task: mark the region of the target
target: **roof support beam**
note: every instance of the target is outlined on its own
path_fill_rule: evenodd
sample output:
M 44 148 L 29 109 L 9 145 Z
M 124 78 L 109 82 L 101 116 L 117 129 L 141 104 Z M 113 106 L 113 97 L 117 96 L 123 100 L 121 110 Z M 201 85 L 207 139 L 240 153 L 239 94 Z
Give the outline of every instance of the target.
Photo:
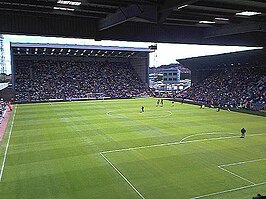
M 174 9 L 182 6 L 191 4 L 196 2 L 200 0 L 177 0 L 175 1 L 171 0 L 167 0 L 163 2 L 165 3 L 161 5 L 158 10 L 159 15 L 158 16 L 158 23 L 161 24 L 162 24 Z
M 119 9 L 115 13 L 110 15 L 103 19 L 99 21 L 98 30 L 101 31 L 115 26 L 130 20 L 136 17 L 143 17 L 143 18 L 152 20 L 154 17 L 156 21 L 156 15 L 154 15 L 154 11 L 156 11 L 155 6 L 147 5 L 143 5 L 133 4 L 126 7 L 119 7 Z
M 211 2 L 227 3 L 230 4 L 239 5 L 251 7 L 255 7 L 263 9 L 266 9 L 266 3 L 256 1 L 244 0 L 211 0 Z
M 266 23 L 264 22 L 260 22 L 262 23 L 251 23 L 243 24 L 235 25 L 237 24 L 231 25 L 227 25 L 222 28 L 212 28 L 205 32 L 204 37 L 205 38 L 211 38 L 215 37 L 231 35 L 238 34 L 254 32 L 266 32 Z

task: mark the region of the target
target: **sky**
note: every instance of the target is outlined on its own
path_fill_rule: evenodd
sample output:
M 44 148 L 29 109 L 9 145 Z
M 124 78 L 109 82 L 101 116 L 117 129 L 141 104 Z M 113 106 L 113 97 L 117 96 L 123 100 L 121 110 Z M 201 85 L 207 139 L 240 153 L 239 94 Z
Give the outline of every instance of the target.
M 165 65 L 173 63 L 177 63 L 176 60 L 177 59 L 189 58 L 194 57 L 219 54 L 240 51 L 258 49 L 255 47 L 233 46 L 226 46 L 204 45 L 180 44 L 157 43 L 157 51 L 154 53 L 150 53 L 150 67 L 157 67 L 161 65 Z M 31 36 L 15 35 L 4 35 L 4 46 L 6 65 L 7 74 L 11 74 L 10 55 L 10 42 L 31 43 L 37 43 L 60 44 L 93 45 L 110 46 L 129 47 L 133 47 L 137 48 L 139 47 L 143 48 L 147 48 L 151 45 L 155 45 L 155 43 L 149 42 L 137 42 L 117 41 L 113 41 L 107 40 L 97 41 L 90 39 L 65 38 L 51 37 Z

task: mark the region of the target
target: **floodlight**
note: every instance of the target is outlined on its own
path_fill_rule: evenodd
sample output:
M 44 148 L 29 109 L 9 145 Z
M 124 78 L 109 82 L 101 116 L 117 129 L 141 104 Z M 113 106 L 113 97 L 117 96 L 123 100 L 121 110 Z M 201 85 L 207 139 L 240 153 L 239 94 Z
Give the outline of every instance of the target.
M 58 0 L 57 3 L 60 4 L 66 5 L 77 6 L 81 5 L 81 2 L 75 1 L 70 1 Z
M 236 13 L 236 15 L 241 16 L 251 16 L 263 14 L 260 12 L 247 11 L 243 11 L 243 12 Z
M 227 18 L 221 18 L 217 17 L 216 19 L 215 17 L 215 20 L 224 21 L 229 21 L 229 19 Z
M 181 6 L 177 8 L 178 10 L 188 6 L 188 4 Z
M 216 22 L 212 21 L 199 21 L 199 23 L 206 24 L 214 24 Z
M 76 10 L 72 8 L 58 7 L 53 7 L 53 9 L 58 10 L 69 11 L 73 11 Z

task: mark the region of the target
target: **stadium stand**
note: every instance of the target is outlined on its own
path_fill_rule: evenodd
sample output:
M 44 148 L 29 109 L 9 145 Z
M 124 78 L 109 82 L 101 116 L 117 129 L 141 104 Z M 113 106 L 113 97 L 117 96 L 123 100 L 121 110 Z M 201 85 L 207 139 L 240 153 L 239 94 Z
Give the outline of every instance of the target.
M 15 82 L 15 87 L 16 95 L 15 100 L 19 102 L 36 101 L 47 101 L 52 99 L 63 100 L 88 98 L 88 93 L 103 93 L 103 97 L 116 98 L 127 98 L 139 96 L 149 96 L 149 91 L 143 82 L 139 78 L 135 71 L 128 63 L 102 62 L 92 61 L 88 62 L 80 61 L 59 61 L 37 60 L 31 60 L 25 61 L 16 61 Z
M 205 79 L 194 85 L 189 89 L 184 91 L 177 96 L 178 97 L 189 99 L 201 104 L 218 106 L 219 105 L 225 108 L 242 108 L 254 110 L 266 110 L 266 89 L 265 85 L 266 79 L 266 72 L 265 67 L 253 67 L 251 68 L 230 68 L 218 70 L 218 71 L 213 73 Z

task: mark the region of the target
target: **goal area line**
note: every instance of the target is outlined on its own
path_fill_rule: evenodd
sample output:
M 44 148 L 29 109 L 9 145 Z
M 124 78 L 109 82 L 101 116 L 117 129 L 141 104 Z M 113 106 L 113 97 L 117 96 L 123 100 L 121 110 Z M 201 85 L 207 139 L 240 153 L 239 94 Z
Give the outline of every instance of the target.
M 197 134 L 191 135 L 181 139 L 180 141 L 160 144 L 150 145 L 135 147 L 126 148 L 111 150 L 103 151 L 99 153 L 103 158 L 126 182 L 137 194 L 140 198 L 145 199 L 145 198 L 142 193 L 140 193 L 134 185 L 127 179 L 123 173 L 119 171 L 117 167 L 107 158 L 105 154 L 117 152 L 136 150 L 149 148 L 167 146 L 183 144 L 189 143 L 200 142 L 219 140 L 226 139 L 239 138 L 239 134 L 238 136 L 229 136 L 213 138 L 208 138 L 204 139 L 194 140 L 185 141 L 187 138 L 192 137 L 198 135 L 204 135 L 204 133 L 200 133 L 202 134 Z M 257 186 L 265 185 L 266 183 L 266 182 L 259 183 L 255 183 L 244 178 L 230 171 L 229 172 L 229 173 L 238 177 L 242 179 L 243 180 L 247 181 L 252 184 L 251 185 L 235 188 L 222 191 L 218 192 L 215 192 L 203 195 L 193 197 L 190 199 L 196 199 L 201 198 L 218 195 L 226 193 L 231 192 L 237 191 L 250 188 Z M 243 164 L 245 163 L 258 161 L 266 159 L 266 158 L 261 158 L 263 159 L 252 160 L 243 162 L 239 162 L 225 165 L 218 165 L 217 167 L 228 172 L 228 170 L 223 168 L 224 167 L 239 164 Z M 256 134 L 252 134 L 245 137 L 249 137 L 265 135 L 265 133 L 260 133 Z M 212 133 L 205 133 L 206 135 L 208 134 L 212 134 Z M 217 134 L 218 133 L 214 133 L 213 134 Z M 228 134 L 232 134 L 234 133 L 230 133 Z

